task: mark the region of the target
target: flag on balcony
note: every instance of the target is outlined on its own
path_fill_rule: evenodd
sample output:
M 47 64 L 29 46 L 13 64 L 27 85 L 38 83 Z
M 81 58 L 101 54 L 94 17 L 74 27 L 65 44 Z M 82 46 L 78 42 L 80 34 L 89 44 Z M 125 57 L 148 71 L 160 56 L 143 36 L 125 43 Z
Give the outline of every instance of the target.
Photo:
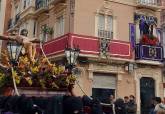
M 135 24 L 131 23 L 129 23 L 129 37 L 131 45 L 132 50 L 134 50 L 135 46 L 135 41 L 136 41 L 135 37 L 136 35 L 136 31 Z

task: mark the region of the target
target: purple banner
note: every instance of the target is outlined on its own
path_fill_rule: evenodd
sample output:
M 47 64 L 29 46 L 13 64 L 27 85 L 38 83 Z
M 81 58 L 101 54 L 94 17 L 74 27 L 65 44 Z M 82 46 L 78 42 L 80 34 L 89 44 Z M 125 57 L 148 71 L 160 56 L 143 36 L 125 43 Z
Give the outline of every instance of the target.
M 136 31 L 135 24 L 131 23 L 129 23 L 129 37 L 131 45 L 132 50 L 134 50 L 136 41 L 135 36 L 136 38 Z
M 159 28 L 157 28 L 156 31 L 157 36 L 159 40 L 159 43 L 163 42 L 163 38 L 161 29 Z

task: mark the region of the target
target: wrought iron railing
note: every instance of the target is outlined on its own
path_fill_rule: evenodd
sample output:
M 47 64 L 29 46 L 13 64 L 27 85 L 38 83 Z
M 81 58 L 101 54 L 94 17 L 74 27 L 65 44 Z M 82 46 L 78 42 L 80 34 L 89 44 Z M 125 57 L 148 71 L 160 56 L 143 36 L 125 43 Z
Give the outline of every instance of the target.
M 137 3 L 140 4 L 150 6 L 162 6 L 162 0 L 137 0 Z
M 102 30 L 98 30 L 98 37 L 103 38 L 112 39 L 113 37 L 113 32 L 112 31 Z
M 35 5 L 36 10 L 43 8 L 47 8 L 49 4 L 49 1 L 51 0 L 36 0 Z

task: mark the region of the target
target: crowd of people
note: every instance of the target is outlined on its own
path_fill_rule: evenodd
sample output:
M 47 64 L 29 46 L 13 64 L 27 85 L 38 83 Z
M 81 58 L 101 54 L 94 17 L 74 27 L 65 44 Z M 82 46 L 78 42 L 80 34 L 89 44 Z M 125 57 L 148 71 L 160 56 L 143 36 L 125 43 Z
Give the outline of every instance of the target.
M 109 102 L 107 102 L 111 105 L 103 105 L 103 113 L 106 114 L 137 114 L 137 105 L 135 101 L 135 97 L 132 95 L 128 96 L 130 97 L 126 96 L 123 98 L 125 99 L 119 98 L 115 100 L 114 96 L 112 94 L 109 98 Z M 162 101 L 160 97 L 156 97 L 152 99 L 152 103 L 151 105 L 149 114 L 165 114 L 165 105 Z
M 152 99 L 151 109 L 150 110 L 150 114 L 165 114 L 165 105 L 162 101 L 160 97 L 156 97 Z
M 79 97 L 76 96 L 72 90 L 73 90 L 72 86 L 69 93 L 64 99 L 63 105 L 63 109 L 65 110 L 63 114 L 137 114 L 137 107 L 136 100 L 134 96 L 135 95 L 126 96 L 123 98 L 119 98 L 115 99 L 113 95 L 110 95 L 107 100 L 106 98 L 104 101 L 100 101 L 96 98 L 92 98 L 92 99 L 87 96 Z M 150 107 L 148 107 L 150 111 L 146 113 L 149 114 L 165 114 L 165 105 L 160 97 L 156 97 L 151 100 L 152 102 Z M 145 112 L 141 112 L 141 114 L 146 114 Z
M 113 95 L 110 95 L 109 102 L 106 103 L 111 104 L 109 105 L 103 104 L 103 113 L 108 114 L 136 114 L 137 106 L 135 101 L 135 97 L 132 95 L 128 96 L 130 97 L 126 96 L 123 98 L 125 99 L 119 98 L 115 100 L 114 99 Z

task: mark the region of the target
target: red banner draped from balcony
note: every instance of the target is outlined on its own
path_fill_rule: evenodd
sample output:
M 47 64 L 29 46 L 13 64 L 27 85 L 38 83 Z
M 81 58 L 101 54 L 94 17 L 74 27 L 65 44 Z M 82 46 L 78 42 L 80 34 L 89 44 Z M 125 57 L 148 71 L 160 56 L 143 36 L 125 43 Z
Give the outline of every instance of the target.
M 45 43 L 43 47 L 44 51 L 45 52 L 47 56 L 51 56 L 59 54 L 64 53 L 65 46 L 67 45 L 71 47 L 77 46 L 78 45 L 81 51 L 80 53 L 83 55 L 83 54 L 87 56 L 94 55 L 99 55 L 99 51 L 100 43 L 98 38 L 96 37 L 88 36 L 73 34 L 67 34 L 63 36 L 52 40 Z M 109 52 L 112 57 L 116 57 L 120 58 L 131 59 L 132 57 L 131 49 L 130 44 L 131 43 L 123 41 L 115 40 L 111 40 L 109 44 Z

